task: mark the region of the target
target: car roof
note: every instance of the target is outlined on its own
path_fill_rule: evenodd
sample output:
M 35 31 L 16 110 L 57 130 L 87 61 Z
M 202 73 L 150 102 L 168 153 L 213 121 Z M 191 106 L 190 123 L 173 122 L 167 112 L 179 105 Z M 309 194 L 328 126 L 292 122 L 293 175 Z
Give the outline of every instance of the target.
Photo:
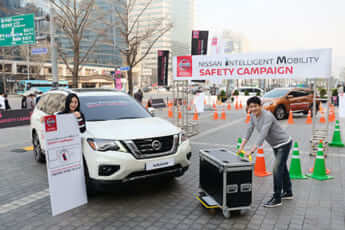
M 54 93 L 58 92 L 67 95 L 70 93 L 74 93 L 78 95 L 79 96 L 97 96 L 114 95 L 123 96 L 127 96 L 129 95 L 121 91 L 114 89 L 108 89 L 90 88 L 68 88 L 70 89 L 62 88 L 58 88 L 47 92 L 48 94 L 50 93 Z
M 278 90 L 280 89 L 282 90 L 297 91 L 313 91 L 311 89 L 307 88 L 296 87 L 294 88 L 273 88 Z

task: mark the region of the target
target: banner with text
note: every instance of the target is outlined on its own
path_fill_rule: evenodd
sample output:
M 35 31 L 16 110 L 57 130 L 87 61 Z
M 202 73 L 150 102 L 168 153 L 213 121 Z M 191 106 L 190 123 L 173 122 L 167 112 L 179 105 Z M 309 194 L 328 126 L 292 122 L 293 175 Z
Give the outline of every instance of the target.
M 191 55 L 205 55 L 207 54 L 208 40 L 208 31 L 203 31 L 193 30 L 192 33 L 192 41 L 191 43 L 192 47 L 191 51 L 192 51 Z
M 15 126 L 29 125 L 30 123 L 30 116 L 31 118 L 32 111 L 31 109 L 15 110 L 1 110 L 1 107 L 0 110 L 0 128 L 17 127 Z
M 159 86 L 167 86 L 168 84 L 168 73 L 169 55 L 169 51 L 167 50 L 158 50 L 158 65 L 157 69 L 158 71 L 157 75 L 158 77 L 157 81 Z
M 87 203 L 86 189 L 81 147 L 81 137 L 77 121 L 74 114 L 67 114 L 65 115 L 53 115 L 44 117 L 44 128 L 45 132 L 44 136 L 46 152 L 46 156 L 48 177 L 52 214 L 54 216 Z
M 174 80 L 204 80 L 227 79 L 265 79 L 269 78 L 276 79 L 316 79 L 329 78 L 331 75 L 331 65 L 332 49 L 316 49 L 314 50 L 288 51 L 269 53 L 256 53 L 210 56 L 199 55 L 197 56 L 178 56 L 173 58 L 173 70 Z

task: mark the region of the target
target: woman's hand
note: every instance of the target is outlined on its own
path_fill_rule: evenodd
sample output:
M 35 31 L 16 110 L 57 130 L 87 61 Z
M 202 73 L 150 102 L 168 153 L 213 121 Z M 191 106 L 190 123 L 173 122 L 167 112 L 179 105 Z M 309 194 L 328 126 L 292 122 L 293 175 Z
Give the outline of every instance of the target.
M 74 114 L 76 118 L 80 118 L 81 116 L 80 112 L 76 112 L 78 111 L 74 112 Z

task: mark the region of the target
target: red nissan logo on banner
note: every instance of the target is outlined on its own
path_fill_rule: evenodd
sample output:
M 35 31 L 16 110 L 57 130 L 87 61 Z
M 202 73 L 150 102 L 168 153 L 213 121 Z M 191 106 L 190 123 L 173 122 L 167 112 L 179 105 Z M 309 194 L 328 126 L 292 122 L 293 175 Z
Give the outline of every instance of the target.
M 45 123 L 45 128 L 46 132 L 48 132 L 57 131 L 57 127 L 56 116 L 54 115 L 50 115 L 52 116 L 46 116 L 44 117 Z
M 192 77 L 192 56 L 178 56 L 177 59 L 177 77 Z

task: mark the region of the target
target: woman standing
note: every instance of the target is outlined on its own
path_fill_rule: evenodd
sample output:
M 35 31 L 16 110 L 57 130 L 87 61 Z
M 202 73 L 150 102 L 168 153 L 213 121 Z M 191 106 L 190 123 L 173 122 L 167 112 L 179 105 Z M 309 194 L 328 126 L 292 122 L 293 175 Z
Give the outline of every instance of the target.
M 84 133 L 86 130 L 86 126 L 85 119 L 83 114 L 80 110 L 80 102 L 78 96 L 75 94 L 71 93 L 66 97 L 65 108 L 63 112 L 62 112 L 58 114 L 62 114 L 73 113 L 74 114 L 78 122 L 78 125 L 81 133 Z

